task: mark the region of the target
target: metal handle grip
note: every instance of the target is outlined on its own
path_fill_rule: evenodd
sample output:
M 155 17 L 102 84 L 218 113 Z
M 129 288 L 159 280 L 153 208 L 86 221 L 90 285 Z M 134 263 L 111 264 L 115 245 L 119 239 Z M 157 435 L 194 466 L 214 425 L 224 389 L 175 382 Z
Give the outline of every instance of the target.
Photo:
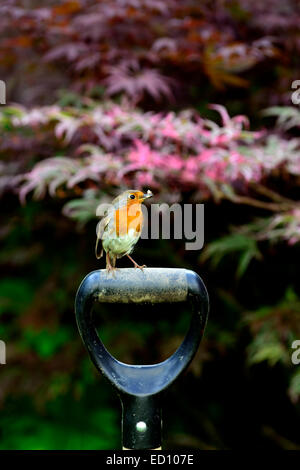
M 102 372 L 118 391 L 122 402 L 123 410 L 123 447 L 134 449 L 156 448 L 160 446 L 161 424 L 160 400 L 162 392 L 173 383 L 188 365 L 196 352 L 202 337 L 207 319 L 209 306 L 208 296 L 204 283 L 195 272 L 182 269 L 148 268 L 143 271 L 132 269 L 119 269 L 115 278 L 104 270 L 95 271 L 86 276 L 79 288 L 76 296 L 75 305 L 76 318 L 80 334 L 97 369 Z M 193 312 L 191 318 L 189 329 L 182 343 L 174 353 L 166 360 L 157 364 L 147 365 L 129 365 L 115 359 L 106 349 L 96 331 L 92 318 L 92 311 L 94 302 L 116 303 L 128 303 L 185 302 L 189 303 Z M 146 424 L 146 428 L 141 431 L 137 425 L 142 422 Z
M 130 268 L 125 269 L 120 269 L 114 278 L 113 274 L 108 274 L 106 270 L 99 270 L 95 281 L 98 281 L 99 289 L 97 297 L 97 302 L 108 303 L 148 303 L 180 302 L 186 300 L 188 291 L 187 274 L 188 271 L 184 269 L 158 268 L 148 268 L 143 270 Z

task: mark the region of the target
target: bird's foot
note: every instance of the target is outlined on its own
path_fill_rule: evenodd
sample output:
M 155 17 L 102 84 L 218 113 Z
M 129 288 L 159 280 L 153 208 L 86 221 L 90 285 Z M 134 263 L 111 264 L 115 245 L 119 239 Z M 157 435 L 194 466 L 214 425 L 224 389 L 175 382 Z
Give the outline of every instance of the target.
M 143 272 L 143 269 L 147 267 L 146 265 L 140 265 L 134 261 L 132 257 L 128 255 L 127 255 L 130 260 L 131 260 L 134 265 L 135 270 L 137 268 L 138 268 L 142 270 Z
M 111 261 L 109 254 L 107 252 L 106 259 L 106 268 L 107 274 L 108 276 L 111 272 L 114 278 L 115 277 L 116 271 L 120 269 L 118 268 L 116 268 L 115 265 L 115 261 L 114 259 L 112 264 Z
M 146 265 L 139 265 L 139 264 L 135 262 L 134 265 L 135 270 L 137 268 L 141 269 L 143 272 L 143 269 L 147 267 Z
M 106 271 L 108 276 L 111 272 L 112 274 L 112 275 L 115 279 L 116 275 L 116 272 L 119 271 L 119 268 L 118 268 L 111 266 L 106 266 Z

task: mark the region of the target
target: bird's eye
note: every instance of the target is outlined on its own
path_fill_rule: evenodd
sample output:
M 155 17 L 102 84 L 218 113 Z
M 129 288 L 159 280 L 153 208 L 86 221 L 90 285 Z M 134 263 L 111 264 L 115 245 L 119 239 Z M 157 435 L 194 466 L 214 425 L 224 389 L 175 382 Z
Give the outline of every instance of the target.
M 130 197 L 130 199 L 135 199 L 135 195 L 133 194 L 131 194 Z

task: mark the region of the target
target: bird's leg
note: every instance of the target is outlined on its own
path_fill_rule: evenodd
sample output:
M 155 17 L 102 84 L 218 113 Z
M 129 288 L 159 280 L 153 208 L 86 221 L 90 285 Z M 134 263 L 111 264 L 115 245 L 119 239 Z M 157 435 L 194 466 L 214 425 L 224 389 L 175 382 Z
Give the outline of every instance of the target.
M 127 253 L 127 257 L 133 262 L 135 270 L 137 268 L 138 268 L 142 270 L 147 266 L 145 265 L 141 265 L 143 266 L 137 265 L 139 264 L 135 262 L 132 257 L 128 254 Z
M 109 253 L 106 253 L 106 267 L 107 273 L 113 272 L 112 273 L 115 278 L 115 271 L 119 268 L 116 268 L 116 257 L 112 256 L 114 257 L 110 258 Z
M 116 267 L 116 263 L 117 257 L 113 256 L 111 259 L 112 265 L 112 269 L 115 271 L 119 271 L 119 268 Z
M 108 251 L 106 254 L 106 269 L 108 273 L 111 271 L 113 271 L 113 267 L 111 263 L 110 257 Z

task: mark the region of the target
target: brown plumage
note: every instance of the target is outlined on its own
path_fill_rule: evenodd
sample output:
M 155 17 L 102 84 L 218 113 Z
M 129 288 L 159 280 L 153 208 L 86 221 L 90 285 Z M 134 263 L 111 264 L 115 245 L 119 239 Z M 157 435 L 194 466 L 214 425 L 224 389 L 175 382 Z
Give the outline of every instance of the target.
M 111 206 L 97 227 L 97 238 L 95 252 L 97 259 L 101 258 L 104 250 L 106 253 L 106 269 L 113 272 L 116 268 L 116 260 L 126 255 L 134 264 L 135 268 L 143 269 L 146 265 L 140 266 L 131 258 L 130 254 L 141 235 L 143 223 L 143 215 L 141 205 L 144 200 L 152 196 L 152 192 L 148 190 L 146 194 L 137 190 L 127 190 L 113 200 Z M 102 248 L 99 255 L 98 250 L 99 239 L 102 243 Z

